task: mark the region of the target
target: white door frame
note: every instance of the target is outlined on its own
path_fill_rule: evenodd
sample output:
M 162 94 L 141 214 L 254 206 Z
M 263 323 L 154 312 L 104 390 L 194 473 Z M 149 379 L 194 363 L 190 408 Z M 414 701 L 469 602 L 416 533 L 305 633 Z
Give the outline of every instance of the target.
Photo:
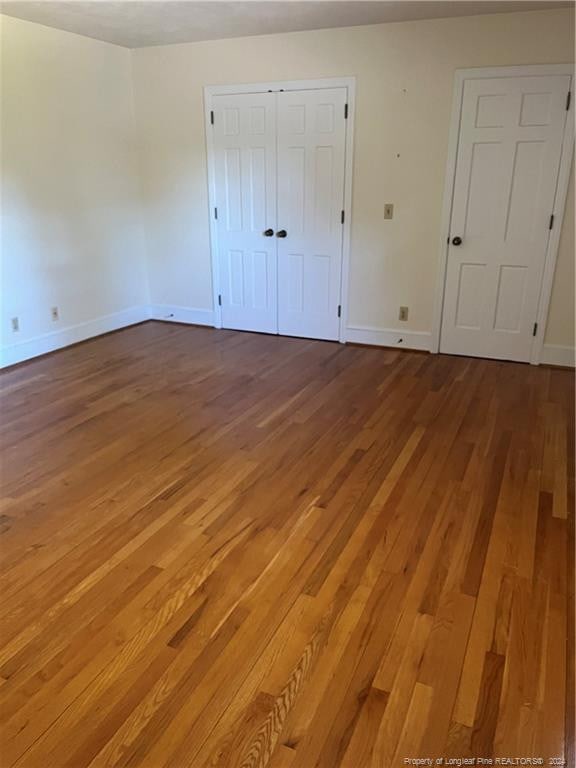
M 574 90 L 574 65 L 570 64 L 535 65 L 488 68 L 458 69 L 455 73 L 445 184 L 441 221 L 438 274 L 436 288 L 430 352 L 439 353 L 447 265 L 448 249 L 459 137 L 461 111 L 465 81 L 470 79 L 508 77 L 559 75 L 572 75 L 571 90 Z M 536 320 L 539 330 L 533 340 L 530 361 L 536 365 L 540 363 L 559 244 L 574 148 L 574 97 L 567 112 L 555 198 L 550 214 L 554 215 L 555 225 L 549 234 Z
M 219 95 L 227 95 L 249 93 L 346 88 L 348 109 L 345 143 L 344 204 L 345 217 L 343 227 L 342 252 L 342 265 L 340 295 L 341 315 L 339 321 L 339 341 L 344 344 L 348 315 L 349 273 L 350 269 L 350 247 L 353 163 L 353 148 L 356 77 L 342 77 L 305 80 L 262 82 L 258 83 L 210 86 L 204 86 L 204 100 L 207 160 L 210 233 L 214 318 L 214 328 L 222 328 L 221 309 L 218 302 L 219 288 L 218 246 L 216 221 L 214 215 L 216 196 L 213 134 L 211 127 L 212 97 Z

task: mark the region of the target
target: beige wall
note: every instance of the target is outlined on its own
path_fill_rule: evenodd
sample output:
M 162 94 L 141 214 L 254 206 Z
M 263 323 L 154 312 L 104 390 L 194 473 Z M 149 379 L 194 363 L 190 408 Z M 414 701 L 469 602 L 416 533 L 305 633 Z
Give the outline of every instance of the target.
M 2 133 L 1 334 L 3 345 L 13 345 L 147 304 L 146 265 L 154 303 L 208 310 L 212 309 L 202 85 L 209 84 L 356 75 L 357 97 L 350 295 L 350 324 L 387 329 L 396 328 L 399 304 L 410 306 L 410 322 L 401 328 L 430 332 L 438 256 L 437 252 L 454 69 L 460 67 L 571 61 L 573 15 L 563 10 L 404 23 L 169 46 L 132 51 L 9 17 L 0 17 L 2 110 L 0 120 Z M 574 346 L 574 190 L 568 198 L 546 337 L 547 344 Z M 146 239 L 142 225 L 140 192 L 136 170 L 136 146 L 143 180 Z M 395 202 L 395 220 L 382 220 L 384 202 Z M 135 143 L 131 83 L 135 86 L 138 131 Z M 20 317 L 20 333 L 10 332 L 10 317 Z M 50 307 L 59 306 L 61 319 L 55 323 L 50 319 Z
M 574 216 L 575 207 L 574 194 L 574 162 L 571 171 L 571 181 L 566 202 L 565 218 L 562 229 L 557 259 L 552 298 L 550 305 L 546 335 L 546 343 L 573 348 L 575 344 L 574 315 L 575 271 L 575 239 Z
M 350 324 L 397 329 L 399 305 L 409 305 L 410 321 L 402 328 L 430 332 L 438 261 L 438 244 L 454 70 L 463 67 L 567 62 L 573 60 L 573 16 L 570 9 L 391 24 L 216 41 L 140 49 L 133 52 L 136 111 L 144 191 L 151 298 L 154 303 L 211 309 L 211 295 L 206 162 L 202 93 L 203 85 L 356 75 L 357 95 L 350 288 Z M 553 293 L 548 343 L 567 345 L 574 344 L 573 208 L 569 206 Z M 395 203 L 395 220 L 383 221 L 383 203 Z
M 1 247 L 1 333 L 3 346 L 26 344 L 56 330 L 67 334 L 70 328 L 147 303 L 144 248 L 134 134 L 130 50 L 32 23 L 2 16 L 0 20 L 2 74 L 1 79 L 2 216 Z M 49 312 L 54 305 L 60 308 L 60 321 L 53 322 Z M 9 319 L 20 318 L 20 332 L 12 333 Z M 34 353 L 48 348 L 30 346 Z M 8 355 L 9 362 L 20 358 Z M 28 345 L 22 355 L 28 356 Z

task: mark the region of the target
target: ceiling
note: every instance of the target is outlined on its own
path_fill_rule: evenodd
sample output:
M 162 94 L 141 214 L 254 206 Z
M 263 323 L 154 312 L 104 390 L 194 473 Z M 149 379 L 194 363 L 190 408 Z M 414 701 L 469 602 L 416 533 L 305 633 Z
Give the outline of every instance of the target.
M 390 2 L 355 0 L 307 0 L 303 2 L 299 0 L 243 0 L 232 2 L 216 0 L 199 2 L 188 0 L 3 0 L 0 4 L 0 11 L 5 14 L 130 48 L 275 33 L 423 19 L 545 9 L 574 6 L 574 2 L 556 2 L 481 0 L 422 1 L 412 0 L 398 0 Z

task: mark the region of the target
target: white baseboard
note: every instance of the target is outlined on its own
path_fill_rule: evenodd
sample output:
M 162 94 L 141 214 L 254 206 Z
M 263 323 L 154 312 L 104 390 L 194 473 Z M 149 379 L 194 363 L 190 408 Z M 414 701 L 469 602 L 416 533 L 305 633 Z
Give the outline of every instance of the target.
M 353 343 L 367 344 L 371 345 L 429 351 L 431 347 L 431 333 L 410 331 L 404 332 L 397 329 L 386 329 L 368 326 L 348 326 L 346 330 L 346 341 Z M 543 345 L 540 363 L 565 367 L 576 367 L 575 351 L 573 347 L 557 345 Z
M 149 319 L 198 325 L 214 326 L 214 314 L 212 310 L 190 308 L 171 305 L 151 305 L 133 307 L 119 312 L 36 337 L 26 341 L 0 348 L 0 368 L 7 367 L 90 338 L 139 323 Z M 388 347 L 430 351 L 431 341 L 431 334 L 427 332 L 409 331 L 405 332 L 395 329 L 386 329 L 369 326 L 347 326 L 346 331 L 346 342 Z M 540 363 L 568 367 L 576 367 L 574 347 L 547 344 L 543 348 Z
M 575 367 L 576 359 L 574 347 L 545 344 L 542 349 L 541 358 L 540 362 L 543 364 L 553 365 L 567 367 Z
M 0 368 L 16 364 L 90 338 L 142 322 L 149 318 L 147 306 L 137 306 L 128 309 L 35 337 L 31 339 L 4 347 L 0 349 Z
M 148 308 L 149 312 L 148 315 L 150 319 L 172 322 L 200 325 L 214 326 L 214 314 L 213 310 L 191 308 L 173 305 L 150 305 Z
M 430 351 L 431 341 L 431 333 L 427 332 L 413 331 L 403 331 L 396 329 L 387 329 L 369 326 L 348 326 L 346 329 L 346 342 L 389 347 L 419 350 Z

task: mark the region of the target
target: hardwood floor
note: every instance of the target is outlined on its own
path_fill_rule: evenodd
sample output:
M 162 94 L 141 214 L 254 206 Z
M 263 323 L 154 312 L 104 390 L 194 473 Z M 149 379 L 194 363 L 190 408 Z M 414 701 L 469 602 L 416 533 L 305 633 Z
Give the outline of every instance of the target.
M 67 768 L 205 768 L 387 768 L 417 757 L 562 757 L 573 763 L 573 637 L 574 381 L 569 371 L 148 322 L 4 372 L 2 408 L 1 612 L 0 697 L 2 767 Z

